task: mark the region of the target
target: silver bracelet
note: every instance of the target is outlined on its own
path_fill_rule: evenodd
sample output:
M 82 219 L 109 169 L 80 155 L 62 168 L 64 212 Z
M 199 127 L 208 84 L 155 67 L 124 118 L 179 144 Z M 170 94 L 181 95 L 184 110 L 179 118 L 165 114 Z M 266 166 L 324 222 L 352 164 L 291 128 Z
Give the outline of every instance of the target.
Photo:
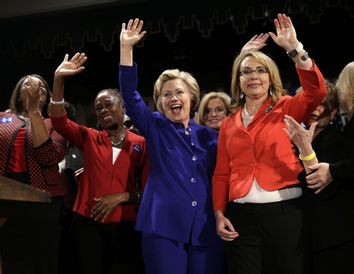
M 53 101 L 52 96 L 50 99 L 50 103 L 56 105 L 64 105 L 65 103 L 64 98 L 60 101 Z

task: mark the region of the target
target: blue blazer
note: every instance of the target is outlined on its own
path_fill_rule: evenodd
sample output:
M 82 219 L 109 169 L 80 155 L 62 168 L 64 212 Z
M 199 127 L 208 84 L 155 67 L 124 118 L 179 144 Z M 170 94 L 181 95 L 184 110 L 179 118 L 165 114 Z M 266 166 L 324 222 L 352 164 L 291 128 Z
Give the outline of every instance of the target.
M 203 246 L 208 245 L 215 241 L 216 235 L 215 219 L 212 206 L 211 189 L 211 181 L 216 159 L 217 132 L 206 127 L 198 125 L 191 119 L 189 125 L 189 134 L 187 135 L 183 124 L 170 121 L 165 115 L 159 112 L 151 112 L 136 89 L 138 81 L 136 63 L 132 66 L 120 66 L 120 88 L 124 101 L 127 114 L 146 140 L 150 164 L 149 175 L 137 217 L 136 229 L 142 231 L 159 235 L 180 242 Z

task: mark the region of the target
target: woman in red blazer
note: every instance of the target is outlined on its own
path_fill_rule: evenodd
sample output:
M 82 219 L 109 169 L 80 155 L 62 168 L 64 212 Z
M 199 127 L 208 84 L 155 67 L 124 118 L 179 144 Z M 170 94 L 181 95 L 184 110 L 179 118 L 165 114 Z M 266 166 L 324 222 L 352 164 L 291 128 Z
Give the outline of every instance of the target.
M 301 191 L 297 177 L 302 167 L 292 148 L 291 142 L 285 132 L 284 114 L 290 115 L 300 122 L 304 121 L 311 112 L 320 104 L 326 93 L 325 80 L 313 60 L 309 58 L 307 53 L 296 37 L 296 33 L 290 18 L 282 13 L 274 21 L 277 33 L 269 32 L 274 42 L 285 50 L 295 64 L 303 88 L 302 92 L 293 97 L 285 95 L 278 68 L 272 59 L 260 51 L 243 51 L 234 61 L 232 75 L 232 99 L 235 104 L 234 113 L 222 122 L 218 143 L 217 162 L 213 178 L 213 202 L 217 223 L 217 233 L 224 240 L 229 273 L 270 273 L 274 274 L 295 273 L 304 273 L 305 251 L 303 216 L 300 199 Z
M 74 264 L 78 273 L 85 274 L 124 273 L 143 272 L 142 258 L 140 254 L 140 236 L 134 229 L 137 211 L 145 182 L 148 175 L 148 159 L 145 139 L 141 136 L 130 131 L 124 127 L 124 109 L 123 100 L 119 91 L 114 89 L 104 89 L 99 92 L 94 101 L 95 113 L 101 130 L 90 128 L 76 123 L 67 118 L 64 103 L 64 83 L 66 78 L 82 71 L 87 58 L 84 53 L 77 53 L 69 60 L 67 55 L 57 69 L 54 76 L 53 93 L 51 100 L 51 118 L 54 128 L 69 141 L 83 152 L 84 158 L 84 170 L 78 182 L 78 191 L 73 209 L 74 213 L 70 232 L 72 239 L 74 258 Z

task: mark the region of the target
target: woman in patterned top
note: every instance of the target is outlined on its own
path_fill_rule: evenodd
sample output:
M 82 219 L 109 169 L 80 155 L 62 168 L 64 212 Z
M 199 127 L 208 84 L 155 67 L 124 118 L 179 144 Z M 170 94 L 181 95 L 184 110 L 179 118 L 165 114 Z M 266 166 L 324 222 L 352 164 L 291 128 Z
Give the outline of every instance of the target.
M 53 130 L 50 119 L 44 119 L 47 112 L 45 106 L 49 92 L 49 88 L 46 82 L 40 75 L 33 74 L 22 77 L 14 88 L 10 102 L 9 111 L 0 113 L 0 154 L 1 158 L 0 165 L 0 174 L 7 177 L 51 193 L 52 202 L 48 204 L 44 203 L 30 204 L 16 209 L 12 209 L 15 216 L 10 217 L 2 228 L 0 241 L 2 250 L 3 270 L 5 274 L 18 273 L 56 273 L 60 230 L 60 210 L 63 194 L 63 187 L 59 179 L 58 164 L 64 157 L 66 150 L 66 142 L 58 133 Z

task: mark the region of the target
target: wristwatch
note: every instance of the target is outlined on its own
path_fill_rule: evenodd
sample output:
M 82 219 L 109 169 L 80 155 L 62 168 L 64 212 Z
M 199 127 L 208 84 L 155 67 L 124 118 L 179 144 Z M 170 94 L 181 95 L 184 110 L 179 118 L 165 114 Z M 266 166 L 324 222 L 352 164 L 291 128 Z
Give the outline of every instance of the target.
M 300 50 L 301 51 L 303 48 L 303 46 L 301 42 L 300 41 L 298 46 L 296 46 L 298 47 L 288 52 L 287 51 L 287 55 L 291 58 L 293 58 L 297 56 Z
M 304 63 L 309 57 L 308 52 L 306 51 L 303 52 L 305 53 L 301 56 L 301 59 Z

